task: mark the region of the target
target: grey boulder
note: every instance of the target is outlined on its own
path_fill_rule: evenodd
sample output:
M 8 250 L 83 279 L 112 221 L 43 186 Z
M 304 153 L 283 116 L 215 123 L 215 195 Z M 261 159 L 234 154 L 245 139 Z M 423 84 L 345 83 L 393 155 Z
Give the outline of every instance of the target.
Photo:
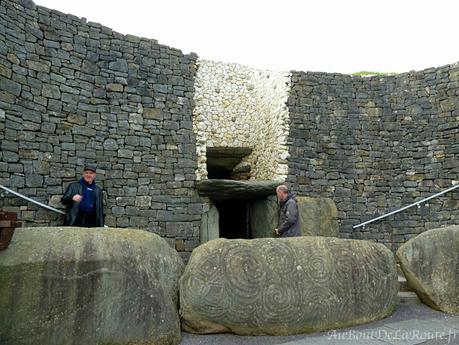
M 9 248 L 0 254 L 0 343 L 11 345 L 22 344 L 70 345 L 115 344 L 179 344 L 181 337 L 178 310 L 178 280 L 183 270 L 183 264 L 177 253 L 159 236 L 139 230 L 108 228 L 95 228 L 89 229 L 65 227 L 49 228 L 18 228 Z
M 333 200 L 329 198 L 317 198 L 298 196 L 297 201 L 300 221 L 302 234 L 305 236 L 316 236 L 339 237 L 339 232 L 338 213 L 337 208 Z
M 401 268 L 405 275 L 408 283 L 416 293 L 422 302 L 437 310 L 452 313 L 459 313 L 459 226 L 455 225 L 449 227 L 430 230 L 425 232 L 410 240 L 398 249 L 397 254 Z

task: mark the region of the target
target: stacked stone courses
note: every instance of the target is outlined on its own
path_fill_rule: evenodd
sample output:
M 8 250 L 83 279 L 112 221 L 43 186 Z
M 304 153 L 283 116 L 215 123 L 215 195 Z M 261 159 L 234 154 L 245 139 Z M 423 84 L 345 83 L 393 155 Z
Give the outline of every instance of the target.
M 244 159 L 251 165 L 251 179 L 286 180 L 297 194 L 313 197 L 330 197 L 338 207 L 341 237 L 377 240 L 395 250 L 408 239 L 426 230 L 459 223 L 459 190 L 363 228 L 353 229 L 354 225 L 446 189 L 459 180 L 459 64 L 390 76 L 357 77 L 327 73 L 258 71 L 246 66 L 201 60 L 194 54 L 185 55 L 179 50 L 162 45 L 154 40 L 119 34 L 104 26 L 39 6 L 28 0 L 0 0 L 0 183 L 44 203 L 61 208 L 60 199 L 68 184 L 78 179 L 85 163 L 98 163 L 97 181 L 105 191 L 106 224 L 110 226 L 142 228 L 161 235 L 186 258 L 199 243 L 199 231 L 202 214 L 209 210 L 210 200 L 199 196 L 195 188 L 196 180 L 206 178 L 206 149 L 219 146 L 250 147 L 254 152 Z M 0 208 L 18 213 L 18 218 L 28 226 L 62 225 L 61 216 L 9 195 L 0 196 Z
M 183 55 L 179 50 L 160 45 L 154 40 L 119 34 L 101 25 L 34 5 L 31 1 L 1 1 L 0 8 L 0 124 L 1 128 L 0 183 L 37 200 L 57 206 L 67 184 L 79 178 L 84 162 L 96 162 L 98 167 L 98 181 L 106 192 L 106 224 L 111 226 L 144 228 L 168 238 L 171 244 L 181 251 L 191 251 L 198 243 L 199 226 L 204 204 L 194 188 L 196 161 L 196 151 L 192 123 L 195 65 L 196 55 Z M 62 220 L 53 213 L 39 209 L 16 198 L 2 199 L 16 211 L 20 205 L 20 218 L 31 224 L 59 224 Z
M 289 102 L 291 125 L 289 141 L 290 152 L 288 181 L 300 195 L 319 195 L 332 198 L 338 205 L 342 237 L 377 240 L 395 248 L 410 238 L 426 230 L 459 222 L 459 191 L 451 192 L 437 199 L 433 199 L 419 208 L 415 207 L 379 222 L 355 229 L 352 226 L 427 197 L 446 189 L 459 180 L 459 64 L 390 76 L 356 77 L 338 74 L 293 72 L 292 87 Z

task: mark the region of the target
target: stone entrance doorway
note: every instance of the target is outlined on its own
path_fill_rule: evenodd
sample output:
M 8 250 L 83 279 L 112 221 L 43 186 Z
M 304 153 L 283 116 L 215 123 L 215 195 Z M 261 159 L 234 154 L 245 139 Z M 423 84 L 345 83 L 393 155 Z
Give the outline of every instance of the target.
M 237 238 L 247 239 L 267 237 L 273 237 L 273 231 L 277 224 L 278 205 L 274 197 L 265 197 L 258 200 L 248 200 L 232 199 L 221 201 L 215 201 L 210 210 L 203 216 L 201 224 L 201 244 L 216 238 L 238 239 Z
M 267 231 L 272 235 L 273 227 L 269 224 L 269 231 L 267 226 L 265 209 L 267 196 L 275 194 L 276 182 L 266 181 L 249 180 L 251 172 L 251 165 L 246 159 L 252 152 L 252 148 L 244 147 L 207 147 L 207 155 L 206 159 L 207 165 L 208 179 L 198 182 L 197 189 L 201 195 L 208 196 L 211 200 L 212 206 L 208 212 L 203 215 L 201 225 L 201 244 L 215 238 L 223 237 L 230 239 L 240 238 L 247 239 L 261 237 L 265 237 Z M 267 228 L 262 231 L 261 227 Z
M 278 183 L 265 181 L 204 180 L 197 185 L 200 194 L 208 196 L 213 201 L 210 210 L 203 215 L 201 223 L 201 244 L 218 237 L 232 238 L 252 238 L 273 237 L 273 231 L 277 225 L 277 220 L 279 207 L 275 195 L 275 190 Z M 332 199 L 326 198 L 316 198 L 297 196 L 297 200 L 302 234 L 308 236 L 318 236 L 339 237 L 338 209 Z
M 216 179 L 202 180 L 197 184 L 197 188 L 200 194 L 208 197 L 212 200 L 212 205 L 209 211 L 203 215 L 201 225 L 201 244 L 210 240 L 221 237 L 233 239 L 238 238 L 251 239 L 249 238 L 271 237 L 277 222 L 277 212 L 278 208 L 275 195 L 275 190 L 278 184 L 277 182 L 269 181 L 240 181 Z

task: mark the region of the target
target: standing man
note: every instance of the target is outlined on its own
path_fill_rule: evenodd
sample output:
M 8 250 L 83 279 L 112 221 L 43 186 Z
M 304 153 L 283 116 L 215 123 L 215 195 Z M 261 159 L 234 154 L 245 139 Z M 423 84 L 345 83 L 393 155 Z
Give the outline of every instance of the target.
M 87 164 L 84 168 L 83 176 L 78 182 L 74 182 L 69 185 L 61 200 L 62 204 L 66 205 L 67 207 L 64 224 L 66 226 L 93 227 L 104 227 L 103 202 L 102 191 L 100 187 L 96 185 L 95 181 L 96 173 L 96 166 Z
M 287 237 L 302 236 L 301 232 L 299 218 L 298 208 L 297 203 L 293 194 L 289 192 L 287 185 L 281 185 L 276 188 L 276 192 L 277 196 L 280 206 L 278 226 L 275 230 L 275 234 L 280 237 Z

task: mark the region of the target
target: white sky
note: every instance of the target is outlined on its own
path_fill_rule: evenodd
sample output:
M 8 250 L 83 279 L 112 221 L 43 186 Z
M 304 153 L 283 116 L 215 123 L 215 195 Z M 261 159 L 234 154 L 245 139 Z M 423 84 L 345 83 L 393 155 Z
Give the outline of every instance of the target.
M 160 43 L 181 49 L 185 53 L 194 52 L 204 59 L 239 63 L 262 69 L 316 71 L 349 73 L 365 70 L 383 72 L 403 72 L 448 64 L 459 61 L 459 1 L 452 0 L 227 0 L 34 0 L 37 4 L 98 22 L 119 32 L 156 39 Z

